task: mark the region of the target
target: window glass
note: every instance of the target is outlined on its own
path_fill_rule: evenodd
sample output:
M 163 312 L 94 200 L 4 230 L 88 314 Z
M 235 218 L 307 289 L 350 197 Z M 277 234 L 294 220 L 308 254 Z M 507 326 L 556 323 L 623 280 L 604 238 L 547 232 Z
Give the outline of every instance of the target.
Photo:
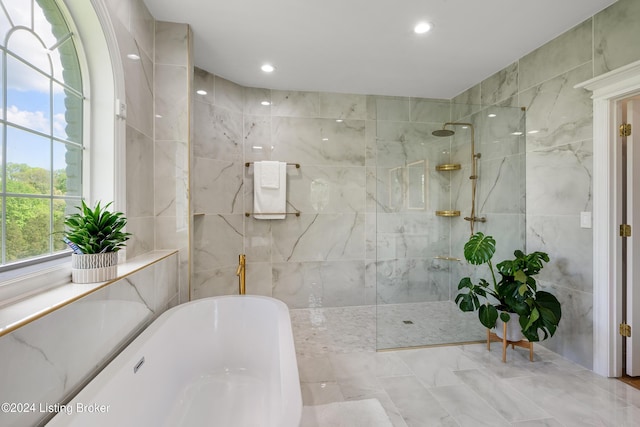
M 0 136 L 4 155 L 0 160 L 0 205 L 2 221 L 0 225 L 2 270 L 17 262 L 36 258 L 40 259 L 68 249 L 57 233 L 64 230 L 64 217 L 75 209 L 82 197 L 83 119 L 84 101 L 80 66 L 74 39 L 55 0 L 0 0 L 0 37 L 1 64 L 0 71 L 7 73 L 1 84 Z

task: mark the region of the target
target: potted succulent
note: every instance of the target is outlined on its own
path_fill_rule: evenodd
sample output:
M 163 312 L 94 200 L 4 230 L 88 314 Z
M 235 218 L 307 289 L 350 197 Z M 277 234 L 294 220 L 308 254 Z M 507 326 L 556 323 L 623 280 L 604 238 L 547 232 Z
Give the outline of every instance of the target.
M 554 335 L 561 319 L 561 307 L 556 297 L 548 292 L 538 289 L 534 276 L 544 267 L 543 262 L 550 262 L 547 253 L 537 251 L 527 255 L 518 249 L 514 253 L 514 259 L 502 261 L 495 266 L 499 275 L 498 281 L 492 261 L 495 250 L 495 241 L 492 237 L 479 232 L 470 237 L 464 248 L 464 258 L 473 265 L 487 264 L 491 274 L 491 282 L 481 278 L 478 284 L 474 284 L 468 276 L 459 281 L 458 288 L 460 292 L 454 300 L 462 311 L 469 312 L 477 310 L 480 322 L 489 329 L 496 328 L 496 334 L 502 339 L 502 328 L 495 325 L 501 321 L 506 323 L 517 318 L 520 331 L 530 342 L 543 340 Z M 510 337 L 508 332 L 507 340 L 516 342 L 517 339 Z
M 118 258 L 117 253 L 129 238 L 130 234 L 123 231 L 127 222 L 126 218 L 122 212 L 112 212 L 108 210 L 111 202 L 102 207 L 98 201 L 94 209 L 89 208 L 82 200 L 81 205 L 76 207 L 79 211 L 68 216 L 64 222 L 66 227 L 63 240 L 73 249 L 72 260 L 72 281 L 78 283 L 88 283 L 111 280 L 117 276 L 117 264 Z

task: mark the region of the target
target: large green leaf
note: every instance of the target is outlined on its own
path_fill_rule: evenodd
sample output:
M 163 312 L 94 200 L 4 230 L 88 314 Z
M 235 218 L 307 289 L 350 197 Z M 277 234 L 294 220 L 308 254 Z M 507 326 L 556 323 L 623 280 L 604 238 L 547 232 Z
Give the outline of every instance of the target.
M 487 303 L 480 306 L 478 312 L 478 316 L 481 324 L 490 329 L 495 327 L 498 316 L 498 311 L 494 306 Z
M 495 241 L 492 236 L 485 236 L 483 233 L 479 232 L 470 237 L 464 247 L 464 255 L 466 260 L 471 264 L 478 265 L 485 263 L 491 260 L 495 252 Z

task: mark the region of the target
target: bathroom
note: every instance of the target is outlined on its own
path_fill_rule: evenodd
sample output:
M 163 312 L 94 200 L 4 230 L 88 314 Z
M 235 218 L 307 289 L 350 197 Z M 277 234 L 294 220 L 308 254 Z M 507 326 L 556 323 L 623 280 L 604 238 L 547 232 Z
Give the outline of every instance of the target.
M 423 123 L 427 134 L 460 117 L 453 116 L 456 106 L 480 106 L 473 114 L 494 106 L 517 114 L 525 107 L 526 129 L 539 132 L 526 134 L 526 251 L 545 250 L 552 260 L 540 278 L 563 303 L 563 324 L 556 335 L 541 345 L 586 370 L 593 369 L 594 347 L 592 230 L 580 227 L 580 213 L 593 211 L 593 104 L 589 91 L 574 89 L 575 85 L 640 59 L 640 47 L 629 41 L 640 35 L 640 4 L 633 0 L 621 0 L 449 100 L 323 92 L 275 90 L 247 87 L 193 67 L 193 37 L 187 25 L 156 20 L 142 1 L 108 0 L 102 7 L 111 20 L 125 79 L 119 83 L 128 110 L 115 123 L 125 142 L 116 153 L 127 165 L 115 194 L 123 197 L 132 237 L 127 246 L 127 258 L 147 257 L 151 268 L 131 267 L 132 274 L 120 285 L 96 291 L 95 300 L 144 298 L 148 309 L 132 315 L 126 333 L 114 332 L 113 339 L 92 343 L 90 333 L 72 333 L 96 314 L 77 309 L 71 322 L 62 311 L 73 312 L 73 303 L 1 337 L 0 352 L 11 368 L 2 370 L 0 384 L 19 387 L 21 399 L 59 399 L 72 393 L 127 340 L 166 309 L 193 299 L 238 293 L 236 271 L 239 253 L 247 256 L 247 293 L 275 297 L 287 303 L 295 320 L 305 318 L 310 323 L 307 338 L 332 330 L 330 325 L 313 330 L 313 321 L 342 315 L 366 340 L 359 349 L 376 349 L 376 318 L 378 245 L 377 215 L 380 210 L 377 176 L 378 137 L 382 124 Z M 303 167 L 288 169 L 288 209 L 302 212 L 283 221 L 257 221 L 244 215 L 251 207 L 253 170 L 244 163 L 271 159 L 300 163 Z M 313 381 L 312 374 L 303 386 L 303 396 L 326 402 L 330 393 L 348 395 L 338 382 Z M 311 343 L 299 360 L 326 364 L 330 356 L 314 354 L 316 344 Z M 59 350 L 49 337 L 64 333 L 69 347 Z M 111 322 L 122 315 L 105 312 L 98 324 Z M 458 217 L 460 236 L 469 226 Z M 32 425 L 38 417 L 25 420 L 12 425 Z M 459 187 L 460 195 L 468 198 L 469 187 Z M 64 359 L 72 352 L 75 368 Z M 623 42 L 624 50 L 606 47 Z M 468 134 L 457 128 L 461 143 Z M 314 197 L 309 197 L 309 188 L 319 188 Z M 396 134 L 397 141 L 411 135 Z

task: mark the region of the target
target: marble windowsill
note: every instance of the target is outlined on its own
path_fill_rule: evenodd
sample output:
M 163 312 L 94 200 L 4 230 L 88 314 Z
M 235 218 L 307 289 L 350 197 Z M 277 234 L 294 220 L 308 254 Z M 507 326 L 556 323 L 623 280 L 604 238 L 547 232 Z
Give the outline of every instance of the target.
M 154 251 L 137 257 L 122 263 L 118 264 L 118 275 L 116 279 L 110 281 L 84 284 L 71 283 L 69 274 L 69 282 L 25 298 L 4 306 L 0 307 L 0 336 L 5 335 L 19 328 L 77 300 L 163 259 L 175 254 L 177 250 L 165 250 L 161 251 Z

